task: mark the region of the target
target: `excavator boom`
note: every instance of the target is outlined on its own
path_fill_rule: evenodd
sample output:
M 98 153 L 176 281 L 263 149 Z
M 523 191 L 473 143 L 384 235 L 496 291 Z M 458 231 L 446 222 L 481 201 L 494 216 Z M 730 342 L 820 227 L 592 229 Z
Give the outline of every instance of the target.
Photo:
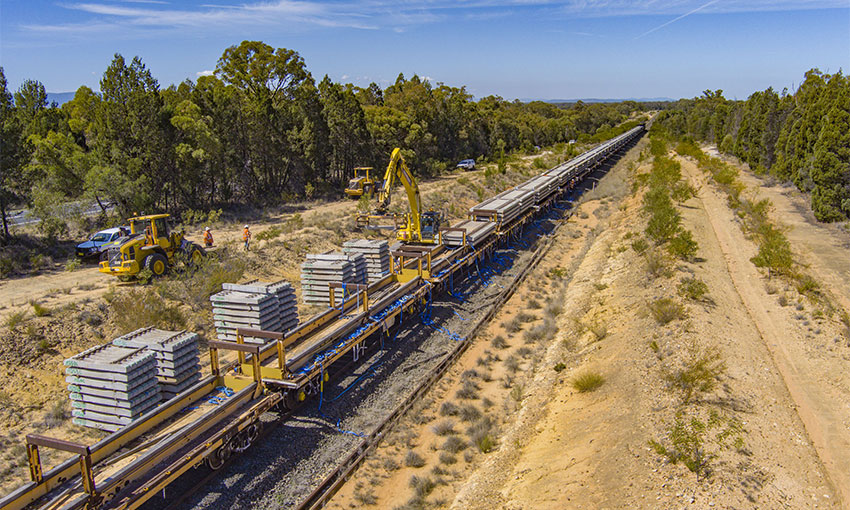
M 359 216 L 357 220 L 358 225 L 369 225 L 369 219 L 384 219 L 392 217 L 388 212 L 393 187 L 398 181 L 405 188 L 410 208 L 410 212 L 404 216 L 403 226 L 398 227 L 397 236 L 398 240 L 413 242 L 435 242 L 433 235 L 428 235 L 423 240 L 422 229 L 422 208 L 420 194 L 417 182 L 401 154 L 401 148 L 395 148 L 391 154 L 382 185 L 376 192 L 377 205 L 374 214 Z

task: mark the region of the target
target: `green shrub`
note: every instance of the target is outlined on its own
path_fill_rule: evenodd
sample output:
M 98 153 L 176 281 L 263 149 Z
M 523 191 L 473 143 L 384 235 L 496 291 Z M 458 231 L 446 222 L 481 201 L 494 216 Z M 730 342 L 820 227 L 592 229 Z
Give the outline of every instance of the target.
M 209 307 L 209 299 L 211 295 L 221 291 L 223 282 L 235 282 L 242 278 L 248 264 L 242 259 L 235 256 L 228 250 L 219 250 L 218 252 L 209 254 L 200 263 L 188 270 L 177 273 L 167 278 L 159 280 L 156 285 L 158 292 L 164 297 L 187 304 L 196 311 Z
M 150 288 L 135 289 L 112 296 L 110 303 L 110 314 L 119 334 L 125 334 L 143 327 L 152 326 L 167 330 L 180 330 L 186 328 L 186 319 L 178 305 L 170 303 Z
M 692 141 L 680 141 L 676 146 L 674 150 L 679 154 L 685 156 L 689 156 L 694 158 L 699 161 L 704 158 L 704 154 L 700 148 Z
M 668 277 L 672 275 L 672 269 L 670 265 L 670 262 L 660 250 L 653 249 L 647 251 L 645 254 L 645 258 L 647 262 L 647 271 L 652 278 Z
M 659 244 L 663 243 L 673 238 L 680 229 L 681 216 L 671 204 L 660 206 L 652 211 L 652 215 L 647 223 L 646 232 L 647 236 Z
M 605 381 L 605 377 L 596 372 L 587 371 L 577 376 L 572 380 L 571 384 L 573 388 L 582 393 L 594 391 L 603 385 Z
M 50 309 L 36 302 L 32 302 L 33 310 L 36 317 L 42 317 L 50 315 L 51 311 Z
M 559 362 L 552 368 L 556 371 L 555 372 L 559 373 L 563 371 L 566 367 L 566 366 L 563 362 Z
M 687 277 L 682 279 L 677 288 L 679 294 L 687 299 L 695 301 L 701 301 L 705 299 L 708 289 L 707 285 L 700 279 L 693 277 Z
M 682 304 L 670 298 L 659 298 L 648 305 L 652 314 L 652 315 L 658 324 L 665 325 L 674 320 L 679 319 L 684 319 L 687 315 L 685 308 Z
M 708 468 L 712 460 L 717 457 L 716 450 L 732 447 L 741 450 L 744 446 L 743 436 L 746 431 L 737 419 L 724 417 L 712 409 L 706 422 L 702 421 L 695 416 L 689 417 L 682 411 L 678 412 L 668 431 L 670 446 L 665 446 L 659 442 L 650 439 L 649 444 L 656 453 L 665 457 L 671 463 L 682 462 L 692 472 L 696 474 L 698 480 L 708 474 Z M 713 437 L 709 436 L 709 432 L 716 429 L 720 429 Z
M 524 388 L 522 384 L 517 384 L 512 387 L 510 393 L 510 397 L 517 402 L 519 402 L 523 399 L 524 395 Z
M 485 434 L 475 439 L 475 443 L 481 453 L 488 453 L 494 449 L 495 445 L 495 441 L 489 434 Z
M 769 274 L 773 273 L 782 274 L 788 274 L 793 264 L 793 256 L 791 250 L 790 244 L 785 235 L 778 229 L 770 224 L 764 226 L 758 236 L 758 241 L 759 245 L 757 254 L 750 260 L 756 267 L 767 268 Z
M 798 293 L 805 295 L 811 295 L 815 293 L 819 290 L 820 286 L 818 282 L 808 274 L 799 274 L 795 276 L 795 287 Z
M 682 366 L 665 374 L 665 380 L 676 390 L 680 393 L 683 403 L 688 403 L 702 394 L 712 391 L 716 386 L 718 379 L 725 373 L 726 365 L 723 360 L 719 349 L 715 347 L 701 348 L 694 344 L 688 347 L 688 354 Z
M 643 254 L 649 247 L 649 246 L 646 240 L 642 238 L 640 238 L 631 242 L 631 246 L 633 250 L 639 254 Z
M 77 270 L 81 267 L 81 263 L 79 259 L 75 257 L 71 257 L 66 261 L 65 266 L 65 271 L 71 272 Z
M 692 233 L 688 230 L 681 229 L 674 237 L 672 237 L 669 241 L 668 251 L 674 256 L 682 260 L 689 261 L 694 260 L 698 249 L 698 245 L 696 241 L 694 241 Z
M 9 329 L 15 329 L 19 325 L 26 321 L 26 310 L 22 310 L 22 311 L 10 313 L 7 317 L 6 324 Z
M 688 183 L 684 182 L 678 182 L 672 187 L 671 198 L 676 201 L 680 203 L 685 202 L 691 198 L 696 196 L 697 190 L 693 186 Z

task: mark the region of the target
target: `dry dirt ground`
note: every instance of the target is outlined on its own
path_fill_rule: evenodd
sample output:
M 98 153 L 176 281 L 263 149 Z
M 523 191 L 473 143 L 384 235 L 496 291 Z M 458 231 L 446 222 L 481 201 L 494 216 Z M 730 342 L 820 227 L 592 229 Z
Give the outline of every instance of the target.
M 558 235 L 547 257 L 434 391 L 395 429 L 331 502 L 331 508 L 561 509 L 580 508 L 848 508 L 848 427 L 850 423 L 850 339 L 841 323 L 777 278 L 770 281 L 750 263 L 756 247 L 745 237 L 724 198 L 691 161 L 681 159 L 683 176 L 698 188 L 698 195 L 679 206 L 685 228 L 691 230 L 700 248 L 695 262 L 669 262 L 668 273 L 655 277 L 648 273 L 649 256 L 638 253 L 631 245 L 641 237 L 646 219 L 640 214 L 640 195 L 629 192 L 628 175 L 649 170 L 648 160 L 636 160 L 644 140 L 591 193 Z M 850 264 L 840 238 L 824 236 L 796 205 L 787 206 L 767 189 L 776 206 L 773 218 L 796 227 L 787 235 L 823 286 L 840 281 Z M 682 462 L 672 463 L 648 444 L 653 440 L 669 448 L 677 412 L 682 420 L 723 423 L 703 436 L 708 475 L 698 479 Z M 717 352 L 725 368 L 713 387 L 687 403 L 666 377 L 711 351 Z M 663 297 L 684 305 L 686 314 L 663 325 L 653 317 L 648 306 Z M 695 302 L 680 295 L 676 288 L 684 277 L 701 279 L 708 288 L 708 298 Z M 596 391 L 578 392 L 571 382 L 587 372 L 604 376 L 604 382 Z M 496 445 L 486 454 L 475 444 L 487 419 Z M 734 445 L 717 437 L 720 431 L 732 431 L 731 424 L 739 424 L 742 443 Z M 547 319 L 558 327 L 541 339 L 531 332 Z
M 28 478 L 24 436 L 32 431 L 90 445 L 105 436 L 104 432 L 72 425 L 62 361 L 87 348 L 106 342 L 118 334 L 113 324 L 113 314 L 103 296 L 111 290 L 118 294 L 140 288 L 132 284 L 122 284 L 90 267 L 71 272 L 59 270 L 35 276 L 0 280 L 0 370 L 4 383 L 0 391 L 0 494 L 6 494 Z M 250 223 L 254 238 L 251 253 L 241 252 L 241 231 L 244 220 L 220 223 L 213 226 L 217 249 L 235 253 L 248 264 L 243 279 L 258 278 L 269 281 L 284 278 L 293 284 L 300 296 L 300 265 L 306 254 L 339 249 L 343 241 L 366 234 L 354 231 L 352 217 L 358 204 L 348 199 L 331 202 L 311 202 L 289 206 L 287 210 Z M 540 170 L 532 168 L 534 156 L 512 160 L 507 174 L 488 180 L 483 170 L 451 174 L 424 182 L 420 186 L 425 206 L 443 210 L 451 222 L 459 217 L 483 195 L 488 196 Z M 187 326 L 205 336 L 211 325 L 209 314 L 181 305 L 188 318 Z M 68 455 L 46 449 L 40 454 L 45 468 L 55 465 Z M 393 207 L 401 210 L 407 203 L 400 188 L 393 195 Z M 301 319 L 311 317 L 319 307 L 299 305 Z M 33 301 L 46 308 L 47 316 L 34 317 Z M 542 155 L 548 168 L 558 162 L 558 156 L 547 153 Z M 198 243 L 203 233 L 200 226 L 187 235 Z M 23 317 L 12 327 L 9 318 L 22 313 Z

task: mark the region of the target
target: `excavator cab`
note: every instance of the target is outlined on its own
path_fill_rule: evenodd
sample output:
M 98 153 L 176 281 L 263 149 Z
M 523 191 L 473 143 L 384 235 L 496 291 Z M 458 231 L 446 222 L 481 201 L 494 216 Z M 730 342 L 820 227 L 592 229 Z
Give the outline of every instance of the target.
M 442 214 L 436 211 L 430 210 L 423 213 L 421 217 L 421 233 L 422 241 L 434 241 L 440 229 L 442 218 Z
M 350 180 L 345 192 L 350 198 L 358 199 L 364 195 L 370 196 L 377 187 L 374 179 L 371 175 L 372 167 L 356 167 L 354 170 L 355 174 L 354 178 Z

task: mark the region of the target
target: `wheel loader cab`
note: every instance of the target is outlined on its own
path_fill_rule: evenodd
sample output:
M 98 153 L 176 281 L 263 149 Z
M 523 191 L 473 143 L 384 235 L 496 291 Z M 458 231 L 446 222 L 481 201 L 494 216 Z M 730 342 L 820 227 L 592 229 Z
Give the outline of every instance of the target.
M 173 251 L 175 244 L 174 234 L 170 232 L 166 215 L 161 217 L 143 217 L 130 219 L 131 233 L 144 233 L 144 246 L 158 246 L 166 251 Z

